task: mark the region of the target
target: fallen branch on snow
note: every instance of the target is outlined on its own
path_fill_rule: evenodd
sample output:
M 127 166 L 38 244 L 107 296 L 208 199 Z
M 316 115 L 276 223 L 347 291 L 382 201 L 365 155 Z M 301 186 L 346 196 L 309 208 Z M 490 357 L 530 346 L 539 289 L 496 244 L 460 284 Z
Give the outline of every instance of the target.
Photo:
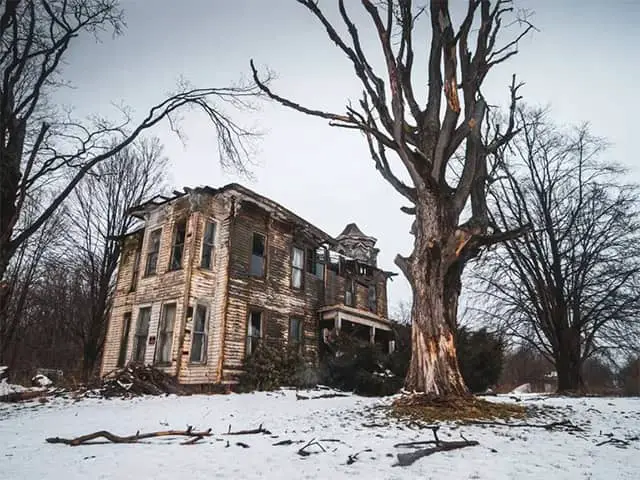
M 231 429 L 231 425 L 229 425 L 229 427 L 228 432 L 224 435 L 240 435 L 261 434 L 265 434 L 270 435 L 271 433 L 270 431 L 263 428 L 262 424 L 260 424 L 260 425 L 257 429 L 243 430 L 232 432 Z
M 540 428 L 551 431 L 554 430 L 559 430 L 573 432 L 584 432 L 583 428 L 574 424 L 569 420 L 564 420 L 556 422 L 552 422 L 547 424 L 517 423 L 513 423 L 494 421 L 470 420 L 463 423 L 474 425 L 497 426 L 520 428 Z
M 443 441 L 439 439 L 437 433 L 439 426 L 430 427 L 434 436 L 434 440 L 396 444 L 395 448 L 406 447 L 416 447 L 424 445 L 435 445 L 432 447 L 420 449 L 410 453 L 399 453 L 397 456 L 398 462 L 393 466 L 408 466 L 420 459 L 438 452 L 458 449 L 466 447 L 479 445 L 479 442 L 467 440 L 463 437 L 463 441 Z
M 91 442 L 98 438 L 105 438 L 108 442 L 121 444 L 136 443 L 141 440 L 150 438 L 170 436 L 178 436 L 193 437 L 192 439 L 181 444 L 186 445 L 191 445 L 205 437 L 211 436 L 211 429 L 204 431 L 193 431 L 192 427 L 188 427 L 187 430 L 176 430 L 160 431 L 145 433 L 138 432 L 134 435 L 126 436 L 119 436 L 107 431 L 98 431 L 85 435 L 70 439 L 55 437 L 46 438 L 46 443 L 61 444 L 65 444 L 71 446 L 77 446 L 85 444 L 90 444 L 105 443 L 107 442 Z

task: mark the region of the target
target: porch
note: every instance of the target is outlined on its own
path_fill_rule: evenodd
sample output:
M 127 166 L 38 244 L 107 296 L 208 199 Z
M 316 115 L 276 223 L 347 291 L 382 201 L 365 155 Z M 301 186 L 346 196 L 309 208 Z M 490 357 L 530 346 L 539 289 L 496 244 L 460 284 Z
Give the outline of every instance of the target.
M 371 312 L 343 305 L 331 305 L 323 308 L 319 310 L 319 323 L 321 335 L 321 341 L 326 342 L 328 336 L 334 332 L 339 335 L 342 331 L 361 340 L 380 345 L 384 351 L 391 353 L 394 349 L 394 338 L 391 326 L 390 321 Z

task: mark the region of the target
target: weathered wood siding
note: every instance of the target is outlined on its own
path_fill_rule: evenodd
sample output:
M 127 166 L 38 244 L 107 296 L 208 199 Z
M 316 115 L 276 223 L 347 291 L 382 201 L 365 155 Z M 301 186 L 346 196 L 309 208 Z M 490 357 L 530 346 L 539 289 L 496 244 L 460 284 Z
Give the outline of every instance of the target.
M 253 309 L 263 311 L 262 336 L 264 342 L 286 342 L 288 338 L 289 320 L 293 316 L 302 319 L 304 334 L 304 353 L 311 360 L 315 360 L 317 352 L 318 332 L 316 311 L 320 307 L 323 296 L 323 280 L 305 271 L 302 290 L 291 287 L 291 258 L 293 245 L 304 248 L 313 246 L 295 233 L 294 228 L 289 224 L 274 220 L 268 213 L 244 202 L 232 227 L 231 258 L 226 326 L 224 345 L 224 380 L 233 380 L 242 369 L 246 355 L 246 340 L 249 312 Z M 264 278 L 250 277 L 249 272 L 253 232 L 265 235 L 266 265 Z
M 352 276 L 355 285 L 354 298 L 355 299 L 354 308 L 369 311 L 368 294 L 368 285 L 374 283 L 376 287 L 376 313 L 379 317 L 388 318 L 388 310 L 386 288 L 387 290 L 387 278 L 383 272 L 375 271 L 372 277 L 361 277 L 357 275 Z M 345 304 L 345 296 L 346 276 L 340 275 L 333 270 L 327 269 L 328 274 L 326 283 L 325 296 L 325 306 Z

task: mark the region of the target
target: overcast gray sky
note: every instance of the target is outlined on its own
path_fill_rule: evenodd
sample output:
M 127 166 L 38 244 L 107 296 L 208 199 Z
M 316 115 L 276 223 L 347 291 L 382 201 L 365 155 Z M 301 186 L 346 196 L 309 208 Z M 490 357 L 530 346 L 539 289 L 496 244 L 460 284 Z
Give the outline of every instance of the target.
M 74 44 L 65 76 L 77 87 L 61 96 L 81 112 L 109 112 L 109 101 L 128 103 L 140 115 L 175 87 L 177 78 L 182 75 L 198 86 L 224 86 L 249 73 L 248 60 L 253 57 L 259 66 L 270 66 L 278 75 L 272 89 L 309 106 L 341 112 L 348 98 L 357 99 L 361 88 L 354 78 L 351 66 L 306 9 L 291 0 L 122 0 L 128 26 L 125 35 L 114 40 L 107 36 L 99 45 L 90 38 Z M 606 154 L 632 167 L 635 180 L 640 178 L 640 163 L 636 160 L 633 137 L 639 135 L 631 113 L 640 111 L 636 84 L 640 70 L 637 50 L 640 45 L 640 0 L 516 0 L 516 7 L 536 10 L 533 20 L 540 32 L 521 42 L 519 55 L 489 75 L 484 92 L 491 103 L 504 104 L 512 72 L 527 84 L 522 90 L 526 103 L 551 105 L 556 121 L 567 123 L 591 122 L 595 134 L 607 137 L 614 144 Z M 409 217 L 399 211 L 401 197 L 374 171 L 364 139 L 356 132 L 330 128 L 323 120 L 308 117 L 272 103 L 251 116 L 241 115 L 242 121 L 253 122 L 266 131 L 257 159 L 261 164 L 253 169 L 256 180 L 244 184 L 283 204 L 330 234 L 337 235 L 347 223 L 355 221 L 365 233 L 378 237 L 381 267 L 397 272 L 393 260 L 397 252 L 410 252 Z M 164 125 L 157 129 L 172 163 L 170 183 L 177 188 L 205 184 L 217 186 L 239 179 L 231 175 L 224 175 L 218 167 L 216 141 L 204 118 L 192 114 L 183 120 L 188 139 L 185 147 Z M 391 304 L 410 297 L 410 287 L 400 275 L 391 282 L 389 291 Z M 346 1 L 358 22 L 364 19 L 357 0 Z M 321 0 L 320 4 L 335 19 L 336 1 Z M 467 1 L 452 0 L 455 22 Z M 426 57 L 427 51 L 416 46 L 416 61 Z

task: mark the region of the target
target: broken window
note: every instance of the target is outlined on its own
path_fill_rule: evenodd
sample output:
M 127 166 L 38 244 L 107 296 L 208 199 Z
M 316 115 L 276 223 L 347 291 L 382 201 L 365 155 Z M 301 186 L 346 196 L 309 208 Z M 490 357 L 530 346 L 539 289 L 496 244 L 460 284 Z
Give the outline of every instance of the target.
M 306 271 L 323 280 L 324 276 L 324 266 L 318 257 L 317 251 L 311 247 L 306 250 Z
M 354 284 L 353 279 L 346 279 L 345 282 L 345 290 L 344 301 L 345 305 L 350 306 L 354 306 Z
M 290 345 L 301 345 L 303 341 L 303 323 L 302 319 L 293 317 L 289 319 L 289 332 L 288 339 Z
M 259 344 L 262 334 L 262 311 L 251 311 L 249 315 L 247 332 L 246 347 L 246 355 L 249 356 L 255 351 Z
M 195 309 L 195 313 L 193 325 L 192 344 L 191 348 L 190 361 L 193 363 L 205 363 L 206 359 L 208 322 L 207 309 L 206 305 L 198 304 Z
M 375 313 L 377 313 L 377 297 L 376 286 L 372 284 L 368 286 L 368 304 L 369 310 Z
M 126 357 L 128 341 L 129 337 L 131 320 L 132 315 L 131 312 L 126 312 L 123 316 L 123 326 L 119 354 L 117 363 L 117 367 L 123 367 L 126 361 Z
M 160 246 L 161 229 L 158 229 L 151 232 L 149 236 L 146 267 L 145 268 L 145 276 L 155 275 L 156 271 L 157 263 Z
M 265 239 L 264 235 L 257 233 L 253 233 L 252 240 L 252 250 L 250 264 L 250 275 L 259 277 L 263 277 L 265 272 Z
M 130 292 L 134 292 L 136 290 L 140 267 L 141 255 L 141 244 L 139 243 L 136 248 L 134 255 L 133 265 L 132 270 L 132 275 L 130 288 Z
M 297 247 L 293 247 L 292 252 L 292 287 L 298 289 L 302 288 L 303 284 L 304 268 L 304 250 Z
M 163 305 L 163 308 L 159 330 L 158 338 L 158 351 L 157 363 L 171 363 L 171 354 L 176 311 L 176 303 Z
M 186 220 L 180 220 L 175 225 L 174 229 L 170 263 L 169 270 L 177 270 L 182 268 L 182 263 L 186 233 Z
M 137 362 L 144 363 L 149 329 L 151 311 L 151 307 L 144 307 L 139 310 L 138 320 L 137 322 L 136 331 L 133 360 Z
M 201 260 L 201 267 L 209 269 L 213 268 L 213 261 L 214 245 L 216 229 L 216 223 L 212 221 L 206 221 L 203 237 L 202 253 Z

